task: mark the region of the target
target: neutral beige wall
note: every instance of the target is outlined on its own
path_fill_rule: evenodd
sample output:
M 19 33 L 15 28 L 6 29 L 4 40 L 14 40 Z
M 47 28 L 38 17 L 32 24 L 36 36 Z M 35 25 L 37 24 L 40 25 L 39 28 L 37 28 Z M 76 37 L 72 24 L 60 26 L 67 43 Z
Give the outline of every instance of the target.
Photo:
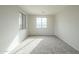
M 56 14 L 56 19 L 55 22 L 56 20 L 55 24 L 56 22 L 55 27 L 55 34 L 63 40 L 73 47 L 79 51 L 79 6 L 70 6 L 68 7 L 62 12 L 57 15 Z
M 22 40 L 23 40 L 24 37 L 26 37 L 26 33 L 27 32 L 26 29 L 25 30 L 19 31 L 19 8 L 17 6 L 0 6 L 0 53 L 3 53 L 4 52 L 7 51 L 10 46 L 14 40 L 18 38 L 19 42 Z M 22 35 L 19 34 L 22 34 Z M 22 36 L 23 35 L 23 36 Z M 19 37 L 18 36 L 19 36 Z M 15 45 L 16 45 L 16 44 Z
M 36 17 L 38 16 L 32 16 L 34 15 L 30 16 L 29 17 L 29 34 L 32 35 L 54 35 L 54 16 L 46 16 L 48 20 L 48 25 L 47 29 L 37 29 L 36 26 Z M 42 15 L 41 17 L 43 17 Z

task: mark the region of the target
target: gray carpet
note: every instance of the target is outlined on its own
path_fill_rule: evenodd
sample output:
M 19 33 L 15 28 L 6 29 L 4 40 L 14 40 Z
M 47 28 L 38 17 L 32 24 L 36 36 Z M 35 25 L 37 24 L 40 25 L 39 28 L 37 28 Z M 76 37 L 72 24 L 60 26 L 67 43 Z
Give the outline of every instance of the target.
M 79 52 L 77 51 L 73 48 L 60 39 L 55 36 L 38 36 L 39 39 L 40 37 L 44 39 L 44 40 L 39 43 L 32 51 L 31 54 L 79 54 Z M 37 36 L 36 35 L 36 37 L 37 37 Z

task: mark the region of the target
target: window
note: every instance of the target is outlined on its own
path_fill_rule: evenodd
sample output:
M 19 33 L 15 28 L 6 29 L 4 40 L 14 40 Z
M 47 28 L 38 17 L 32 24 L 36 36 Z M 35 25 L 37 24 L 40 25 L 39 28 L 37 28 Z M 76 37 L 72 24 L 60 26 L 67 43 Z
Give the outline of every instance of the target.
M 24 13 L 19 13 L 19 28 L 21 29 L 25 29 L 26 27 L 26 15 L 22 14 Z
M 47 28 L 47 18 L 43 17 L 37 17 L 36 20 L 36 28 Z

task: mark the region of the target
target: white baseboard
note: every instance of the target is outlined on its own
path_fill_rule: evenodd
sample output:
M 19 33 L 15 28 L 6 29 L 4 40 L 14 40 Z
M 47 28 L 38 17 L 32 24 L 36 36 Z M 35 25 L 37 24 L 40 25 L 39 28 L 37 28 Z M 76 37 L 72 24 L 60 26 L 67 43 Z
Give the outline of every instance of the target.
M 70 46 L 76 50 L 79 51 L 79 49 L 76 48 L 65 40 L 65 38 L 61 36 L 56 33 L 55 32 L 55 36 L 56 36 L 60 39 L 62 40 Z

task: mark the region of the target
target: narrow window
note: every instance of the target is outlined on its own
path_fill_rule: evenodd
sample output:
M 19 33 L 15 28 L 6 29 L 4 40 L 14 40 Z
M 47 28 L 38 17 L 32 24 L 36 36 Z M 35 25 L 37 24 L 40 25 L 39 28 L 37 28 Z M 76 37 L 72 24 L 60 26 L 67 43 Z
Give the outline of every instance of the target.
M 19 29 L 25 29 L 26 27 L 26 15 L 25 15 L 21 13 L 19 13 Z

